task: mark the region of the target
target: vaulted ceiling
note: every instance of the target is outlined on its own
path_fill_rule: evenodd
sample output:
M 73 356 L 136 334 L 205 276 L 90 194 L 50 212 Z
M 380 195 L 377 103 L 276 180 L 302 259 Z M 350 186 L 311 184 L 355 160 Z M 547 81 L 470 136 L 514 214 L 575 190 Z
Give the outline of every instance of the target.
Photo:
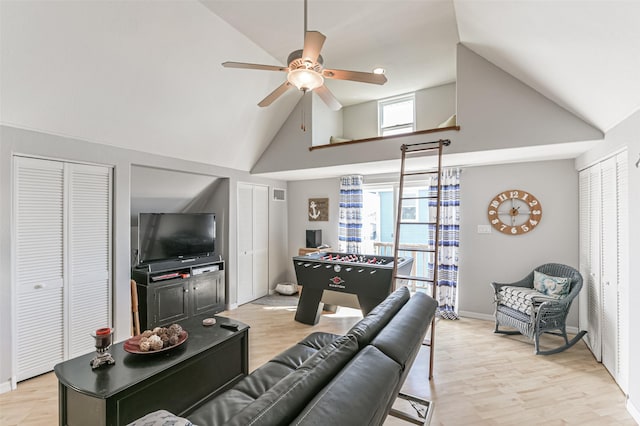
M 300 92 L 290 91 L 268 108 L 258 108 L 256 103 L 285 79 L 284 73 L 223 68 L 220 64 L 226 60 L 285 65 L 287 54 L 303 46 L 303 0 L 189 0 L 134 2 L 22 1 L 4 0 L 0 2 L 0 123 L 70 136 L 91 141 L 249 171 L 299 100 Z M 398 94 L 455 81 L 455 48 L 460 42 L 600 130 L 607 131 L 640 107 L 640 2 L 620 0 L 496 1 L 474 0 L 339 0 L 308 0 L 308 28 L 320 31 L 328 37 L 322 51 L 327 67 L 368 71 L 377 66 L 386 68 L 389 82 L 382 87 L 345 81 L 329 81 L 327 85 L 344 105 Z

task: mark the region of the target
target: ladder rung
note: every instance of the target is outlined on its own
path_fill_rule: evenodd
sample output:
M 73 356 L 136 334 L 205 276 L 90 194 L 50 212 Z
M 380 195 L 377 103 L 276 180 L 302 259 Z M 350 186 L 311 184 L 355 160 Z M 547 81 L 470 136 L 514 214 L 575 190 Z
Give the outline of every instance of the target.
M 434 151 L 438 151 L 440 149 L 439 146 L 433 146 L 429 147 L 417 147 L 413 149 L 411 147 L 407 148 L 404 152 L 407 154 L 422 152 Z
M 412 200 L 431 199 L 436 199 L 438 198 L 437 195 L 435 196 L 427 196 L 409 197 L 401 197 L 401 200 Z M 508 215 L 508 212 L 507 213 Z
M 426 277 L 410 276 L 402 275 L 397 275 L 396 274 L 395 279 L 404 279 L 414 281 L 428 282 L 432 283 L 435 281 L 432 279 L 430 279 Z
M 436 171 L 432 171 L 428 172 L 408 172 L 401 174 L 401 177 L 406 176 L 424 175 L 433 174 L 438 174 L 438 172 Z
M 418 252 L 435 253 L 435 249 L 417 248 L 411 248 L 400 246 L 398 249 L 398 251 L 407 251 Z

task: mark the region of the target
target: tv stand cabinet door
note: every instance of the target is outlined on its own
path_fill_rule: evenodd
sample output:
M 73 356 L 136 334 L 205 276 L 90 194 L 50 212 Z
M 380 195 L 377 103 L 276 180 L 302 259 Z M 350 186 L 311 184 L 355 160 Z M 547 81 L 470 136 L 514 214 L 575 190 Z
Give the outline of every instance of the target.
M 181 281 L 171 283 L 155 284 L 152 285 L 153 303 L 154 311 L 152 316 L 152 323 L 146 327 L 150 329 L 155 327 L 169 325 L 175 322 L 183 320 L 189 317 L 189 307 L 190 289 L 187 280 L 179 280 Z
M 190 281 L 190 285 L 192 293 L 193 309 L 192 315 L 196 315 L 210 311 L 219 312 L 224 310 L 224 271 L 216 271 L 192 277 Z

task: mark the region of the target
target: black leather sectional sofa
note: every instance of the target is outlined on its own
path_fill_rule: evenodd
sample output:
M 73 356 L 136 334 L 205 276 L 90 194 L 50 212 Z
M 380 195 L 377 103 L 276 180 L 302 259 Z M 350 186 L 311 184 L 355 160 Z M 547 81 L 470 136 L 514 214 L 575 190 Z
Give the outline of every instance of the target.
M 428 296 L 418 293 L 411 297 L 407 288 L 403 287 L 391 294 L 343 336 L 321 332 L 314 332 L 298 343 L 281 353 L 240 381 L 232 388 L 214 398 L 187 415 L 188 420 L 199 426 L 236 425 L 240 426 L 253 425 L 379 425 L 383 423 L 411 367 L 435 313 L 437 302 Z

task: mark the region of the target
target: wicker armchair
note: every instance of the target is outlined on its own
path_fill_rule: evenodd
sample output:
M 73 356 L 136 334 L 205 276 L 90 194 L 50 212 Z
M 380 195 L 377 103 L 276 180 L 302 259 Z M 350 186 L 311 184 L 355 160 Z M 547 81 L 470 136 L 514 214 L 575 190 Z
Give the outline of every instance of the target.
M 573 299 L 577 296 L 584 283 L 581 274 L 572 267 L 560 264 L 549 263 L 537 267 L 522 280 L 512 283 L 491 283 L 495 293 L 495 328 L 494 333 L 507 334 L 522 334 L 535 341 L 535 354 L 551 354 L 563 351 L 575 344 L 585 335 L 587 331 L 580 331 L 570 342 L 567 336 L 566 329 L 566 318 Z M 560 297 L 548 297 L 534 289 L 534 270 L 553 277 L 563 277 L 570 278 L 570 282 L 567 295 Z M 539 347 L 539 338 L 542 333 L 547 333 L 563 337 L 566 344 L 550 350 L 541 351 Z M 500 330 L 499 326 L 514 328 L 517 330 Z

